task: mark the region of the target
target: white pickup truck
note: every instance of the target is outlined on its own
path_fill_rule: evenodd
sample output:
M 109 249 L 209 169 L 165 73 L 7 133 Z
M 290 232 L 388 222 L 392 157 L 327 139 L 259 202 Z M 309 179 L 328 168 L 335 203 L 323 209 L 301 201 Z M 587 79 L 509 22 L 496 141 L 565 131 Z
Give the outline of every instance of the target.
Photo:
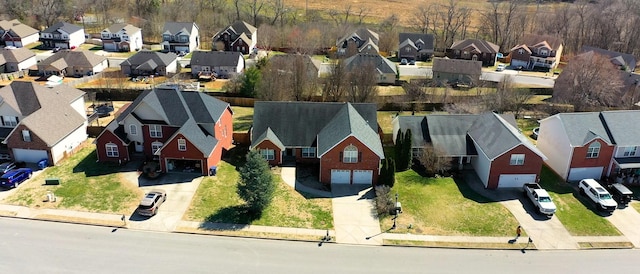
M 556 211 L 556 207 L 552 200 L 547 191 L 541 188 L 539 184 L 535 183 L 526 183 L 523 187 L 525 194 L 533 203 L 539 213 L 549 216 L 553 216 Z
M 607 211 L 612 212 L 616 209 L 618 205 L 609 192 L 596 181 L 593 179 L 584 179 L 579 182 L 578 186 L 580 194 L 587 197 L 594 202 L 599 210 Z

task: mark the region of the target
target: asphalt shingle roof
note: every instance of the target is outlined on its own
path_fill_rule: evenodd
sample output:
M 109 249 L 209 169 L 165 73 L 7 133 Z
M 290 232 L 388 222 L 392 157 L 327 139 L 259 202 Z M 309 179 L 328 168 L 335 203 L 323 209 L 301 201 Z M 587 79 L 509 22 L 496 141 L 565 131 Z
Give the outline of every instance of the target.
M 396 67 L 394 63 L 378 54 L 368 54 L 360 53 L 347 58 L 344 62 L 346 71 L 351 71 L 363 68 L 366 64 L 373 64 L 380 72 L 385 73 L 392 73 L 396 74 Z
M 419 40 L 423 41 L 425 45 L 423 49 L 424 50 L 429 50 L 433 51 L 434 47 L 434 35 L 430 34 L 418 33 L 399 33 L 399 41 L 402 43 L 407 40 L 410 40 L 415 46 Z
M 627 66 L 632 72 L 636 66 L 636 57 L 631 54 L 622 53 L 589 46 L 582 46 L 582 52 L 584 53 L 592 51 L 599 54 L 606 56 L 611 59 L 615 64 L 623 66 Z
M 175 35 L 181 32 L 185 32 L 187 35 L 191 35 L 191 34 L 194 30 L 198 28 L 196 24 L 193 22 L 165 22 L 163 29 L 163 33 L 168 33 L 172 35 Z
M 434 58 L 432 70 L 435 72 L 440 72 L 460 74 L 471 75 L 481 75 L 482 66 L 482 62 L 478 61 L 458 59 L 438 58 Z
M 384 153 L 379 135 L 378 135 L 376 130 L 372 129 L 369 124 L 368 124 L 351 104 L 348 103 L 340 109 L 329 123 L 318 133 L 317 142 L 317 146 L 318 156 L 321 156 L 327 152 L 340 142 L 350 136 L 353 136 L 367 146 L 382 159 L 384 158 Z
M 177 60 L 177 55 L 174 53 L 165 53 L 157 52 L 146 50 L 141 50 L 121 63 L 121 65 L 132 66 L 138 66 L 152 60 L 155 64 L 159 64 L 163 66 L 167 66 L 176 60 Z
M 23 47 L 19 48 L 11 49 L 4 48 L 0 49 L 0 53 L 4 58 L 6 62 L 10 62 L 19 63 L 28 59 L 32 57 L 35 57 L 35 53 L 28 49 Z
M 453 49 L 462 50 L 469 47 L 472 47 L 478 50 L 483 53 L 498 53 L 499 49 L 499 46 L 490 42 L 484 40 L 474 39 L 466 39 L 464 40 L 457 41 L 449 48 Z
M 505 114 L 499 115 L 491 112 L 480 115 L 469 130 L 468 134 L 476 143 L 489 159 L 494 159 L 515 147 L 522 144 L 546 160 L 546 156 L 539 150 L 518 130 L 515 118 L 512 114 Z
M 636 110 L 626 110 L 622 111 L 605 111 L 601 112 L 601 116 L 606 126 L 612 137 L 612 141 L 618 146 L 636 146 L 640 145 L 640 111 Z
M 79 31 L 83 30 L 83 28 L 77 25 L 72 24 L 64 22 L 59 22 L 42 31 L 42 33 L 52 33 L 58 31 L 59 29 L 64 31 L 65 32 L 70 34 Z
M 136 32 L 141 30 L 141 29 L 130 24 L 122 23 L 117 23 L 115 24 L 114 24 L 105 29 L 106 30 L 111 33 L 115 33 L 119 32 L 123 29 L 125 30 L 127 34 L 131 34 L 136 33 Z
M 477 153 L 472 143 L 467 141 L 467 132 L 478 118 L 478 115 L 449 114 L 439 115 L 441 114 L 426 115 L 426 130 L 429 137 L 430 141 L 434 147 L 446 151 L 448 155 L 453 156 L 476 155 Z M 420 134 L 412 130 L 412 135 Z
M 5 20 L 0 21 L 0 29 L 2 29 L 6 31 L 4 32 L 9 32 L 13 35 L 11 36 L 17 37 L 15 36 L 22 38 L 38 33 L 38 30 L 35 29 L 27 25 L 20 22 L 17 19 L 9 21 Z
M 571 146 L 576 147 L 582 146 L 594 139 L 594 138 L 599 137 L 609 144 L 613 144 L 613 140 L 609 136 L 608 132 L 603 123 L 598 112 L 581 112 L 579 113 L 563 113 L 557 114 L 566 132 Z
M 74 50 L 61 50 L 46 59 L 41 61 L 37 66 L 46 66 L 53 65 L 59 60 L 63 60 L 69 66 L 89 67 L 93 67 L 107 60 L 107 58 L 86 50 L 81 50 L 78 49 Z
M 193 65 L 226 66 L 237 66 L 242 59 L 242 52 L 220 51 L 193 51 L 191 59 L 190 64 Z

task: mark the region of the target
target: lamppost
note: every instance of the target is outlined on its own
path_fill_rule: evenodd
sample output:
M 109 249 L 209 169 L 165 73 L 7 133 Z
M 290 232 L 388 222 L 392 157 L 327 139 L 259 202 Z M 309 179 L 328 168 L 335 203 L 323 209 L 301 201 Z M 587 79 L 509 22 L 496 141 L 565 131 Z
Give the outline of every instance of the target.
M 393 224 L 391 228 L 391 230 L 392 230 L 396 229 L 397 225 L 396 220 L 398 217 L 399 213 L 401 213 L 401 205 L 398 201 L 398 193 L 396 193 L 395 196 L 394 213 Z

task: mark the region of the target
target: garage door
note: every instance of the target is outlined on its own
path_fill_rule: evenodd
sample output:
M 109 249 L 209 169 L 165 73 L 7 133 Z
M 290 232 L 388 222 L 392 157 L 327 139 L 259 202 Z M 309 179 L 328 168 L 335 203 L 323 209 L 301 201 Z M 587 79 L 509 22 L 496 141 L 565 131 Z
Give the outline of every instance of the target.
M 47 151 L 41 150 L 18 149 L 13 149 L 13 154 L 16 162 L 17 161 L 21 161 L 31 163 L 36 163 L 41 160 L 44 159 L 48 159 L 48 156 Z
M 68 49 L 68 47 L 67 43 L 55 43 L 55 47 L 59 47 L 61 49 Z
M 536 174 L 502 174 L 499 179 L 498 186 L 498 188 L 516 187 L 520 188 L 526 183 L 530 183 L 535 182 L 536 178 Z
M 176 52 L 184 51 L 185 52 L 189 52 L 189 47 L 187 46 L 176 46 L 175 49 Z
M 104 43 L 103 46 L 103 50 L 108 51 L 115 51 L 116 49 L 116 47 L 114 43 Z
M 331 183 L 334 184 L 350 184 L 350 180 L 351 174 L 350 170 L 331 170 Z
M 9 46 L 14 46 L 18 48 L 23 47 L 22 42 L 20 41 L 6 41 L 6 45 Z
M 372 182 L 373 171 L 371 170 L 354 170 L 353 173 L 353 184 L 371 184 Z
M 602 177 L 603 167 L 589 167 L 587 168 L 571 168 L 570 171 L 568 178 L 568 181 L 577 181 L 588 178 L 592 178 L 598 180 Z

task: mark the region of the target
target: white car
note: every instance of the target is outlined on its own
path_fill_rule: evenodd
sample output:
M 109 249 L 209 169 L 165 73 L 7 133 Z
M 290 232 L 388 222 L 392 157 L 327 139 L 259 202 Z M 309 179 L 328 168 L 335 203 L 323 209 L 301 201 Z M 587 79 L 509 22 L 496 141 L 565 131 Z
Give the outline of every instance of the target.
M 506 65 L 504 64 L 499 64 L 496 69 L 496 71 L 504 71 L 506 69 Z
M 596 181 L 593 179 L 582 179 L 578 185 L 580 194 L 589 197 L 596 205 L 599 210 L 603 210 L 605 211 L 612 212 L 616 209 L 618 205 L 609 192 Z

